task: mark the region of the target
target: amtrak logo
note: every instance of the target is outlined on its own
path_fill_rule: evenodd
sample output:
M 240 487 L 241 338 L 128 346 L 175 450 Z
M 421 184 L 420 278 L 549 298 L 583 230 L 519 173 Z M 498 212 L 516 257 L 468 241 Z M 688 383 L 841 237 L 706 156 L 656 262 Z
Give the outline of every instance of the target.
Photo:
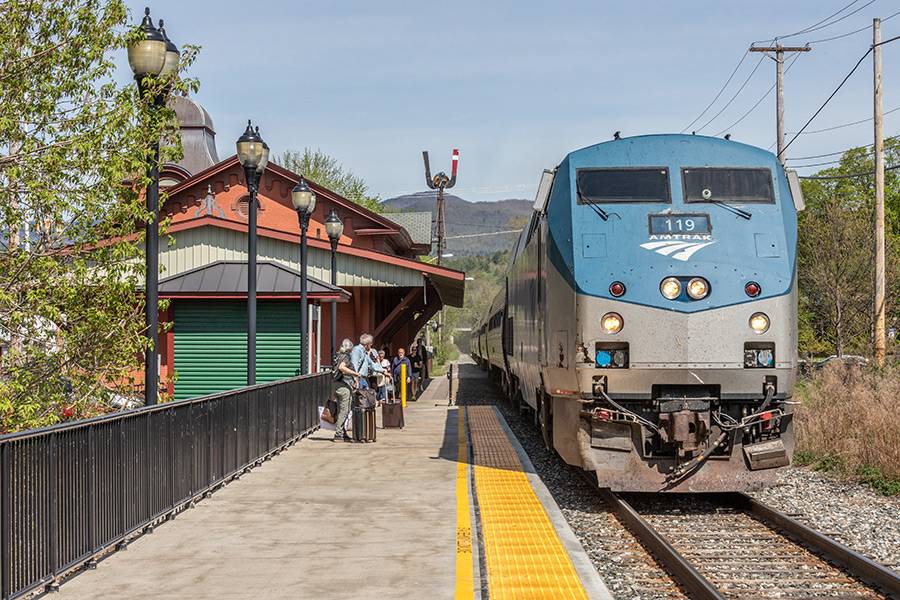
M 712 239 L 710 235 L 699 235 L 651 235 L 649 242 L 640 245 L 642 248 L 653 251 L 663 256 L 669 256 L 674 259 L 682 261 L 687 261 L 698 251 L 716 242 Z

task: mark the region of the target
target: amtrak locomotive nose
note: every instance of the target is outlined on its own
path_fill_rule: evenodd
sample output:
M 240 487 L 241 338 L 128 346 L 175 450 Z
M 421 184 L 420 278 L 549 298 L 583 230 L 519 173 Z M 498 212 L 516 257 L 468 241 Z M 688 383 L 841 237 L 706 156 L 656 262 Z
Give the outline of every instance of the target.
M 476 356 L 514 401 L 534 412 L 546 440 L 567 462 L 595 472 L 602 487 L 636 491 L 697 491 L 753 488 L 771 476 L 771 469 L 788 463 L 792 449 L 790 404 L 796 369 L 796 210 L 802 203 L 797 182 L 769 152 L 730 141 L 699 136 L 657 135 L 613 140 L 570 153 L 554 171 L 544 173 L 531 221 L 512 250 L 506 284 L 476 334 Z

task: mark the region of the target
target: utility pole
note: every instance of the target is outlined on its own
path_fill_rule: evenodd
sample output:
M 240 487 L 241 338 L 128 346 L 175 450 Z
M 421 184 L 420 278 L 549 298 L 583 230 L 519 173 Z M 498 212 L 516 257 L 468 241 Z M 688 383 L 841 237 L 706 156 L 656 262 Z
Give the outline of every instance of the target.
M 810 46 L 800 47 L 785 47 L 779 44 L 773 47 L 759 47 L 751 46 L 749 52 L 774 52 L 776 65 L 776 112 L 777 134 L 777 156 L 783 166 L 786 158 L 783 155 L 785 144 L 784 107 L 784 52 L 807 52 L 811 50 Z
M 883 127 L 882 76 L 881 41 L 880 18 L 874 18 L 873 26 L 874 142 L 875 188 L 875 286 L 874 309 L 874 330 L 875 362 L 880 367 L 884 365 L 886 349 L 885 326 L 885 214 L 884 195 L 885 177 Z

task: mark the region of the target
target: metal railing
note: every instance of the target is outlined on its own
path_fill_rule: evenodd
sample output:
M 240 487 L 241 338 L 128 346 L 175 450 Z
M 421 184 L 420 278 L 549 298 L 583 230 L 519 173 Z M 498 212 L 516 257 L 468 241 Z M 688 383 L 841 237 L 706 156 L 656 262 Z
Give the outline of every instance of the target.
M 331 393 L 332 380 L 329 374 L 314 374 L 236 390 L 219 394 L 136 409 L 51 427 L 0 436 L 0 600 L 10 600 L 43 586 L 52 588 L 62 574 L 91 560 L 132 535 L 177 512 L 216 487 L 316 429 L 318 425 L 317 405 Z

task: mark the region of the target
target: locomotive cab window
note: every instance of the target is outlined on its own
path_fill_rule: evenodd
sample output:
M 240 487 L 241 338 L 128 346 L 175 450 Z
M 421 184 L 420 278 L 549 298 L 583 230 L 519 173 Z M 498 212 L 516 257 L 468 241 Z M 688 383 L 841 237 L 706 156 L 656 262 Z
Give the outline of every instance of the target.
M 577 196 L 577 204 L 650 202 L 659 203 L 671 203 L 668 168 L 660 167 L 649 167 L 647 168 L 603 168 L 579 169 L 576 176 Z
M 772 175 L 769 168 L 684 168 L 682 172 L 684 199 L 686 203 L 701 202 L 756 203 L 775 204 Z

